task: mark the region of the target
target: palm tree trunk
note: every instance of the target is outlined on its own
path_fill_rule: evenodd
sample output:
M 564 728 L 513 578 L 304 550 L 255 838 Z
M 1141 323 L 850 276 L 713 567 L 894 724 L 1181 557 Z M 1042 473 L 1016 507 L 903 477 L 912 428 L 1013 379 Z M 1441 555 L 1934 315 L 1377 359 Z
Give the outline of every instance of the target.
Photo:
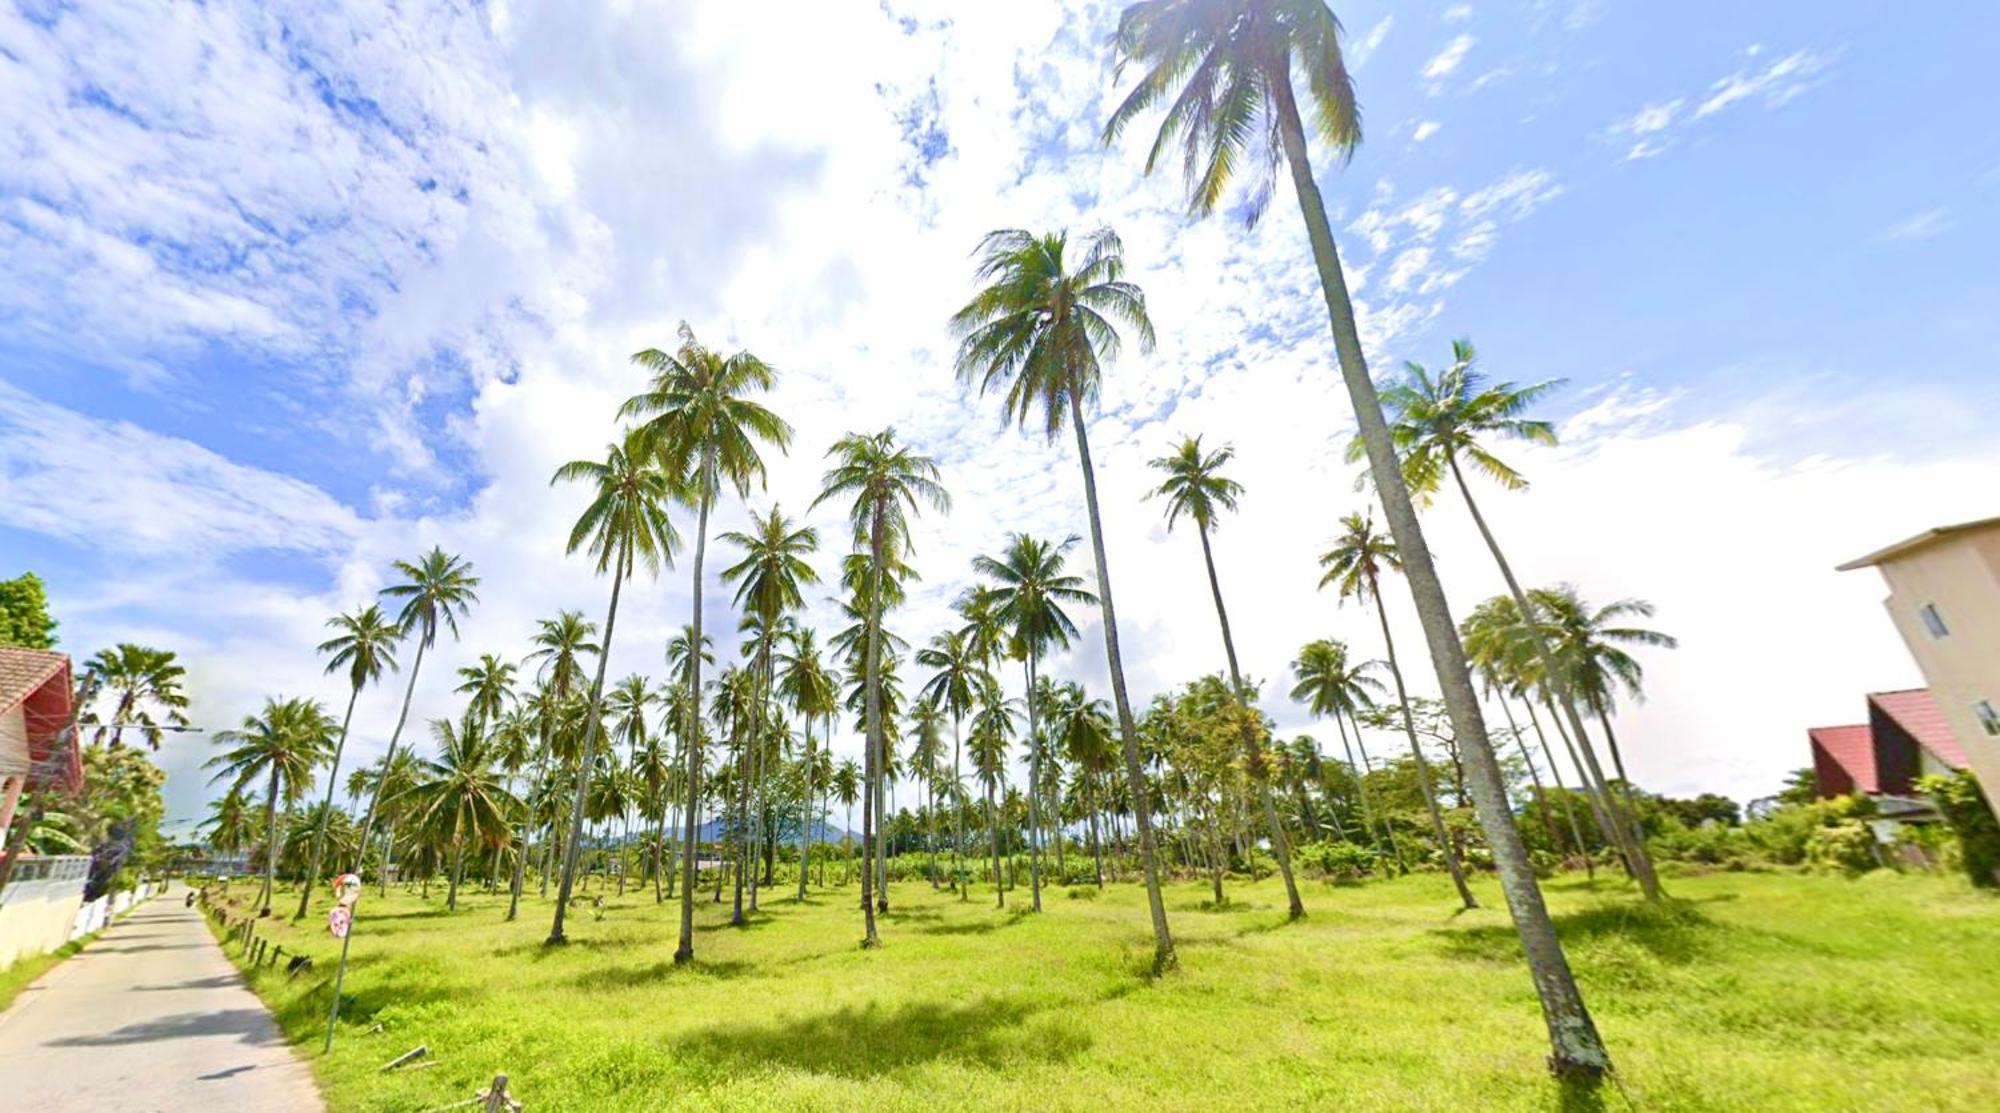
M 735 868 L 732 883 L 733 908 L 730 922 L 733 927 L 745 924 L 744 895 L 746 866 L 751 865 L 749 800 L 751 779 L 749 766 L 752 759 L 751 740 L 746 736 L 739 750 L 737 763 L 738 783 L 734 849 Z M 739 719 L 735 727 L 740 731 L 742 727 Z
M 1095 879 L 1097 889 L 1102 890 L 1105 886 L 1104 858 L 1100 836 L 1098 810 L 1094 802 L 1094 794 L 1088 789 L 1092 779 L 1086 775 L 1086 808 L 1089 818 L 1090 841 L 1094 859 Z
M 1577 852 L 1583 859 L 1588 879 L 1594 880 L 1594 858 L 1582 835 L 1570 794 L 1563 784 L 1559 766 L 1554 757 L 1542 728 L 1532 700 L 1523 696 L 1523 702 L 1547 762 L 1550 766 L 1552 778 L 1558 791 L 1562 793 L 1565 815 Z
M 603 641 L 598 652 L 598 661 L 587 707 L 585 729 L 569 826 L 570 831 L 551 931 L 544 944 L 553 945 L 565 943 L 564 922 L 568 903 L 571 897 L 582 841 L 585 805 L 590 776 L 594 766 L 594 750 L 598 735 L 604 684 L 612 647 L 621 589 L 630 564 L 630 540 L 621 540 L 613 571 L 612 585 Z
M 448 889 L 447 912 L 456 912 L 456 896 L 461 882 L 463 871 L 463 838 L 453 840 L 453 865 Z
M 961 752 L 962 720 L 960 715 L 954 711 L 954 734 L 952 796 L 954 806 L 955 840 L 953 848 L 953 888 L 958 889 L 962 901 L 968 899 L 962 859 L 965 846 L 965 833 L 962 785 Z
M 682 851 L 682 890 L 678 944 L 674 959 L 676 965 L 691 962 L 694 956 L 693 931 L 693 899 L 696 886 L 696 845 L 700 804 L 701 686 L 703 575 L 707 527 L 714 488 L 714 451 L 711 447 L 704 455 L 696 547 L 692 573 L 692 607 L 688 720 L 686 740 L 687 756 L 687 803 Z
M 1041 741 L 1038 729 L 1037 701 L 1035 695 L 1037 653 L 1030 651 L 1025 660 L 1027 690 L 1028 736 L 1030 751 L 1030 774 L 1028 788 L 1032 907 L 1033 912 L 1042 912 L 1041 891 L 1041 860 L 1039 804 L 1041 777 Z
M 1354 762 L 1355 749 L 1349 749 L 1347 726 L 1340 710 L 1336 708 L 1335 717 L 1350 770 L 1360 769 L 1356 776 L 1356 783 L 1363 810 L 1364 821 L 1371 833 L 1371 838 L 1375 837 L 1379 827 L 1379 834 L 1386 837 L 1390 852 L 1401 873 L 1407 875 L 1409 866 L 1391 825 L 1384 818 L 1378 821 L 1372 803 L 1372 797 L 1367 786 L 1367 777 L 1372 775 L 1372 764 L 1362 739 L 1358 720 L 1354 725 L 1354 745 L 1360 752 L 1361 764 L 1357 767 Z
M 1156 974 L 1172 968 L 1177 960 L 1165 910 L 1146 785 L 1135 726 L 1125 682 L 1094 473 L 1080 398 L 1073 376 L 1068 401 L 1077 443 L 1098 583 L 1110 679 L 1119 722 L 1121 746 L 1139 834 L 1140 850 L 1155 941 L 1153 968 Z
M 884 723 L 877 757 L 875 789 L 876 808 L 873 841 L 873 858 L 876 875 L 876 910 L 885 914 L 889 909 L 888 878 L 888 863 L 890 844 L 890 811 L 888 807 L 888 789 L 890 756 L 886 728 Z
M 277 805 L 280 777 L 278 766 L 273 759 L 268 782 L 266 814 L 265 874 L 259 899 L 260 909 L 258 916 L 262 918 L 269 915 L 274 892 L 275 870 L 278 854 Z
M 1466 910 L 1479 907 L 1468 886 L 1458 854 L 1444 825 L 1426 760 L 1421 750 L 1414 727 L 1408 699 L 1384 604 L 1374 577 L 1369 576 L 1368 591 L 1375 604 L 1385 642 L 1387 657 L 1402 715 L 1403 726 L 1411 749 L 1419 784 L 1439 847 L 1458 893 Z
M 884 549 L 884 510 L 879 495 L 870 511 L 870 583 L 867 618 L 864 673 L 866 730 L 863 796 L 863 856 L 861 876 L 861 898 L 865 930 L 863 948 L 880 947 L 875 916 L 873 867 L 869 856 L 878 850 L 873 837 L 880 818 L 876 815 L 883 737 L 883 713 L 880 686 L 880 627 Z
M 1544 832 L 1559 860 L 1562 856 L 1562 843 L 1555 828 L 1549 803 L 1531 754 L 1512 715 L 1503 690 L 1499 701 L 1508 724 L 1509 733 L 1513 736 L 1530 776 Z
M 1275 102 L 1278 128 L 1322 284 L 1339 363 L 1393 537 L 1397 543 L 1456 735 L 1471 753 L 1474 766 L 1473 795 L 1541 1003 L 1551 1042 L 1551 1068 L 1559 1075 L 1594 1079 L 1611 1069 L 1610 1060 L 1569 967 L 1505 799 L 1504 786 L 1480 716 L 1476 694 L 1441 584 L 1399 469 L 1399 463 L 1364 356 L 1352 306 L 1321 197 L 1312 176 L 1304 129 L 1292 92 L 1291 75 L 1281 67 L 1266 82 Z
M 1522 620 L 1522 627 L 1543 668 L 1543 679 L 1566 714 L 1571 727 L 1598 778 L 1602 778 L 1572 695 L 1569 680 L 1559 665 L 1539 626 L 1539 612 L 1522 588 L 1476 503 L 1454 455 L 1446 458 L 1459 491 L 1516 604 Z M 1614 795 L 1606 793 L 1605 808 L 1611 822 L 1609 833 L 1621 850 L 1647 901 L 1661 900 L 1663 894 L 1643 839 L 1636 837 L 1636 824 Z
M 1213 558 L 1211 545 L 1206 527 L 1197 523 L 1207 575 L 1217 613 L 1229 667 L 1232 694 L 1245 714 L 1243 729 L 1245 749 L 1251 776 L 1256 780 L 1273 848 L 1286 889 L 1290 919 L 1302 919 L 1306 913 L 1292 870 L 1289 843 L 1274 803 L 1264 762 L 1259 759 L 1254 731 L 1249 717 L 1252 712 L 1241 676 L 1231 630 Z
M 999 820 L 995 807 L 993 782 L 989 779 L 986 786 L 986 808 L 993 862 L 993 871 L 996 894 L 996 907 L 1004 908 L 1005 882 L 1001 866 L 1001 858 Z
M 378 780 L 360 828 L 356 852 L 364 855 L 394 759 L 396 747 L 407 720 L 415 686 L 430 637 L 429 630 L 419 630 L 417 651 L 413 659 L 404 699 L 384 757 L 383 774 Z M 388 857 L 385 850 L 384 875 L 386 879 Z M 355 871 L 358 875 L 362 864 L 357 862 Z
M 811 729 L 811 715 L 802 716 L 802 730 L 805 745 L 802 772 L 801 829 L 799 835 L 799 881 L 797 895 L 798 901 L 804 901 L 807 896 L 812 826 L 813 828 L 812 805 L 814 797 L 813 757 L 814 753 Z
M 356 684 L 351 687 L 350 699 L 346 709 L 328 777 L 328 784 L 313 842 L 308 871 L 301 889 L 299 907 L 293 918 L 294 922 L 303 919 L 307 912 L 311 896 L 319 880 L 326 829 L 331 815 L 331 802 L 337 789 L 339 771 L 360 686 Z

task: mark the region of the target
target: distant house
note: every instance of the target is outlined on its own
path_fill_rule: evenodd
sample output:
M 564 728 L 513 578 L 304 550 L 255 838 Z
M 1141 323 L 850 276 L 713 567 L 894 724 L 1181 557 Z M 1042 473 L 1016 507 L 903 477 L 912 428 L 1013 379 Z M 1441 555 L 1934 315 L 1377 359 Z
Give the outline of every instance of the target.
M 1867 723 L 1812 728 L 1808 730 L 1816 788 L 1823 799 L 1857 793 L 1878 799 L 1885 814 L 1914 814 L 1931 810 L 1913 786 L 1920 776 L 1966 769 L 1968 758 L 1951 731 L 1937 700 L 1927 688 L 1870 693 L 1867 697 Z
M 74 790 L 82 784 L 81 754 L 73 734 L 63 737 L 71 718 L 72 685 L 70 659 L 62 653 L 13 647 L 0 647 L 0 847 L 4 847 L 23 790 L 57 783 Z
M 1990 802 L 2000 816 L 2000 516 L 1934 528 L 1839 566 L 1842 571 L 1874 567 L 1891 588 L 1884 605 L 1932 692 L 1944 728 L 1964 764 L 1979 778 Z

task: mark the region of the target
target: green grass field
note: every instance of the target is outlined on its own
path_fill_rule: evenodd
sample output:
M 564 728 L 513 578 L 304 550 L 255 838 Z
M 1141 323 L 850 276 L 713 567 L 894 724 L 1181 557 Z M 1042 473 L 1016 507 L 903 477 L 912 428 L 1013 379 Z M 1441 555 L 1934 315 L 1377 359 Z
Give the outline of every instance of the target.
M 601 922 L 582 906 L 566 948 L 543 949 L 550 904 L 530 900 L 519 922 L 504 924 L 505 896 L 463 895 L 457 915 L 398 891 L 364 898 L 346 989 L 353 999 L 330 1058 L 319 1054 L 336 949 L 319 913 L 298 927 L 266 920 L 273 941 L 317 955 L 317 970 L 294 979 L 266 968 L 252 978 L 314 1068 L 335 1110 L 423 1110 L 466 1099 L 501 1070 L 530 1110 L 848 1110 L 1543 1109 L 1578 1103 L 1544 1074 L 1545 1032 L 1495 884 L 1479 887 L 1485 910 L 1457 915 L 1445 880 L 1421 876 L 1360 886 L 1312 886 L 1307 923 L 1286 925 L 1278 884 L 1238 885 L 1227 909 L 1210 910 L 1192 883 L 1168 893 L 1182 967 L 1158 982 L 1146 977 L 1151 941 L 1139 887 L 1050 892 L 1042 916 L 993 909 L 990 892 L 963 903 L 917 882 L 897 885 L 881 951 L 861 952 L 855 888 L 770 900 L 748 928 L 727 928 L 726 905 L 698 903 L 697 964 L 674 967 L 674 905 L 655 906 L 650 891 L 610 900 Z M 1618 1065 L 1617 1082 L 1598 1093 L 1608 1109 L 2000 1110 L 2000 902 L 1950 879 L 1879 874 L 1857 880 L 1784 874 L 1721 874 L 1673 879 L 1674 904 L 1649 910 L 1618 885 L 1560 881 L 1547 885 L 1564 941 Z M 378 1067 L 422 1043 L 439 1066 L 381 1075 Z M 248 901 L 256 887 L 238 881 L 231 898 Z

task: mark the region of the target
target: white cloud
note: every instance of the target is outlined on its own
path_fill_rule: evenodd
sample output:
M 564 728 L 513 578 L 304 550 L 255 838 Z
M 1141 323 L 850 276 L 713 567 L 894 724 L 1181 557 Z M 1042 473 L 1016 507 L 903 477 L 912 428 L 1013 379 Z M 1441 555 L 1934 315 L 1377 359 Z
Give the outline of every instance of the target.
M 1350 41 L 1345 49 L 1345 57 L 1352 69 L 1360 70 L 1381 46 L 1392 28 L 1394 20 L 1393 15 L 1386 15 L 1376 23 L 1357 41 Z
M 1881 230 L 1876 237 L 1878 241 L 1889 243 L 1910 243 L 1934 238 L 1947 232 L 1956 226 L 1956 221 L 1947 207 L 1940 206 L 1917 213 L 1896 222 Z
M 1474 37 L 1469 34 L 1460 34 L 1452 39 L 1436 54 L 1430 58 L 1420 70 L 1420 76 L 1425 83 L 1426 91 L 1433 95 L 1442 91 L 1444 80 L 1458 69 L 1475 43 Z
M 1677 98 L 1648 104 L 1627 117 L 1613 122 L 1604 130 L 1606 135 L 1630 140 L 1624 157 L 1628 162 L 1655 157 L 1671 147 L 1679 132 L 1740 103 L 1761 97 L 1767 109 L 1782 106 L 1811 89 L 1831 63 L 1831 56 L 1808 50 L 1798 50 L 1761 68 L 1747 67 L 1716 81 L 1698 98 Z M 1761 55 L 1761 46 L 1753 45 L 1744 54 L 1753 59 Z M 1696 102 L 1691 110 L 1683 111 L 1690 99 Z
M 1472 4 L 1461 3 L 1452 5 L 1444 10 L 1441 17 L 1445 23 L 1463 23 L 1472 18 L 1474 11 Z
M 1437 133 L 1443 125 L 1439 122 L 1434 120 L 1424 120 L 1418 122 L 1412 132 L 1412 141 L 1419 143 L 1423 142 Z

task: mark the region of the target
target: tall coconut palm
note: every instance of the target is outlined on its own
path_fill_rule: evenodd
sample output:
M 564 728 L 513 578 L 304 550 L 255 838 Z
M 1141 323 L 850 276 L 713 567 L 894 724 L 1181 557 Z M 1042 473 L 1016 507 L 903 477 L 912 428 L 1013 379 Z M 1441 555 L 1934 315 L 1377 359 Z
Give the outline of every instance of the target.
M 767 707 L 759 722 L 774 723 L 778 718 L 770 708 L 776 685 L 772 655 L 780 639 L 789 639 L 790 629 L 782 620 L 803 607 L 803 587 L 820 581 L 807 559 L 819 546 L 815 529 L 788 521 L 775 503 L 767 516 L 751 515 L 752 530 L 725 532 L 719 538 L 743 549 L 743 559 L 722 571 L 722 581 L 736 585 L 735 603 L 757 619 L 759 636 L 754 639 L 760 702 Z M 760 793 L 757 813 L 761 821 L 763 810 Z M 756 907 L 753 885 L 752 910 Z
M 1064 571 L 1064 555 L 1080 540 L 1073 535 L 1055 544 L 1014 532 L 1002 557 L 977 556 L 973 563 L 974 571 L 994 581 L 994 603 L 1008 628 L 1013 649 L 1024 661 L 1029 744 L 1030 748 L 1029 835 L 1033 911 L 1041 912 L 1040 814 L 1038 805 L 1042 755 L 1035 694 L 1040 658 L 1051 649 L 1066 648 L 1077 634 L 1076 626 L 1063 609 L 1063 604 L 1090 605 L 1098 600 L 1084 588 L 1082 578 Z
M 1059 687 L 1053 716 L 1055 732 L 1066 757 L 1076 771 L 1077 793 L 1087 818 L 1095 866 L 1094 875 L 1098 888 L 1103 888 L 1105 875 L 1099 826 L 1104 798 L 1099 784 L 1115 764 L 1110 718 L 1102 700 L 1090 700 L 1079 683 L 1067 682 Z
M 928 870 L 934 891 L 940 888 L 936 856 L 937 772 L 942 763 L 942 727 L 945 713 L 934 704 L 920 698 L 909 710 L 908 725 L 912 739 L 911 762 L 924 785 L 924 800 L 920 810 L 926 822 L 926 849 L 929 859 Z
M 933 460 L 897 443 L 893 428 L 870 434 L 851 433 L 839 439 L 826 454 L 834 463 L 825 473 L 814 506 L 835 499 L 851 499 L 848 515 L 857 548 L 866 547 L 870 577 L 864 595 L 866 631 L 864 659 L 866 750 L 863 820 L 864 858 L 861 899 L 864 906 L 864 948 L 879 946 L 868 857 L 877 812 L 882 760 L 887 747 L 883 693 L 883 619 L 888 591 L 889 569 L 913 551 L 911 519 L 926 505 L 943 514 L 951 505 Z
M 1552 777 L 1562 795 L 1563 810 L 1576 851 L 1583 858 L 1587 873 L 1594 878 L 1594 868 L 1571 797 L 1563 783 L 1561 771 L 1533 709 L 1527 676 L 1531 671 L 1528 660 L 1535 652 L 1525 647 L 1519 630 L 1520 612 L 1509 596 L 1494 596 L 1473 609 L 1461 625 L 1463 643 L 1489 694 L 1497 694 L 1505 717 L 1533 777 L 1545 824 L 1550 818 L 1550 809 L 1535 766 L 1511 709 L 1510 699 L 1519 698 L 1526 704 Z M 1597 787 L 1586 773 L 1582 781 L 1583 791 L 1606 842 L 1616 846 Z M 1560 854 L 1561 844 L 1551 831 L 1550 837 Z
M 709 518 L 725 482 L 741 497 L 747 497 L 752 482 L 762 483 L 765 470 L 759 443 L 785 450 L 793 432 L 787 423 L 751 396 L 772 389 L 776 372 L 747 350 L 726 356 L 701 344 L 686 322 L 681 323 L 673 352 L 649 347 L 631 358 L 654 375 L 646 390 L 625 402 L 620 416 L 646 416 L 642 432 L 668 474 L 687 478 L 690 499 L 697 507 L 697 533 L 692 571 L 693 593 L 690 644 L 703 646 L 703 573 Z M 683 890 L 676 964 L 693 959 L 693 903 L 697 825 L 700 800 L 700 731 L 691 723 L 686 730 L 688 803 L 682 852 Z M 688 657 L 689 711 L 698 710 L 701 690 L 701 654 Z
M 205 845 L 222 854 L 233 854 L 241 851 L 255 837 L 247 801 L 242 792 L 231 789 L 222 796 L 209 802 L 209 812 L 198 828 L 204 833 Z
M 1333 639 L 1321 639 L 1305 645 L 1291 667 L 1295 682 L 1290 698 L 1306 703 L 1313 715 L 1335 717 L 1350 771 L 1354 771 L 1366 826 L 1372 839 L 1376 837 L 1377 819 L 1367 781 L 1372 769 L 1356 716 L 1361 711 L 1375 707 L 1375 697 L 1384 687 L 1368 673 L 1374 662 L 1352 663 L 1346 644 Z M 1392 830 L 1385 823 L 1381 829 L 1388 837 L 1391 853 L 1400 863 L 1402 855 Z M 1347 721 L 1355 721 L 1354 742 L 1360 746 L 1360 764 L 1356 765 L 1354 749 L 1349 745 Z
M 654 770 L 650 775 L 642 769 L 641 755 L 649 749 L 662 761 L 666 752 L 652 736 L 648 720 L 648 709 L 658 703 L 660 698 L 648 676 L 632 674 L 615 683 L 606 698 L 606 708 L 613 724 L 610 730 L 614 755 L 621 746 L 626 757 L 620 771 L 629 781 L 628 788 L 632 803 L 640 809 L 642 821 L 653 817 L 652 806 L 658 786 L 665 778 L 664 770 Z M 642 842 L 650 842 L 655 851 L 658 846 L 657 837 L 648 840 L 642 825 Z M 620 870 L 620 892 L 622 896 L 625 874 Z
M 974 719 L 970 747 L 974 768 L 985 791 L 986 815 L 992 858 L 997 907 L 1004 907 L 1006 882 L 1001 865 L 1001 813 L 996 810 L 996 792 L 1005 779 L 1008 741 L 1015 729 L 1015 717 L 997 679 L 989 676 L 982 685 L 979 710 Z
M 103 744 L 109 734 L 109 749 L 121 749 L 124 730 L 135 726 L 152 751 L 159 751 L 164 731 L 162 722 L 154 718 L 153 709 L 164 711 L 164 727 L 185 728 L 189 722 L 184 712 L 190 702 L 181 686 L 186 674 L 173 652 L 122 642 L 112 649 L 101 650 L 85 664 L 86 686 L 111 696 L 114 702 L 109 723 L 101 722 L 94 712 L 86 712 L 80 722 L 97 725 L 94 741 Z
M 1090 234 L 1073 254 L 1066 232 L 1037 236 L 1022 230 L 995 231 L 982 240 L 976 274 L 983 286 L 950 321 L 961 341 L 954 366 L 961 382 L 977 384 L 980 393 L 1003 390 L 1005 418 L 1024 427 L 1034 417 L 1048 439 L 1054 440 L 1068 422 L 1075 436 L 1097 576 L 1108 665 L 1138 832 L 1155 940 L 1155 970 L 1172 967 L 1175 955 L 1160 884 L 1160 873 L 1135 724 L 1126 685 L 1084 409 L 1099 394 L 1104 364 L 1114 359 L 1121 345 L 1117 325 L 1121 323 L 1137 335 L 1143 351 L 1153 347 L 1153 329 L 1140 288 L 1126 279 L 1121 241 L 1108 229 Z
M 1619 688 L 1635 701 L 1643 700 L 1643 668 L 1627 649 L 1640 647 L 1677 649 L 1678 640 L 1667 634 L 1631 624 L 1634 619 L 1651 619 L 1656 612 L 1652 604 L 1642 599 L 1623 599 L 1595 609 L 1587 604 L 1570 584 L 1532 590 L 1528 595 L 1547 624 L 1546 639 L 1572 693 L 1581 698 L 1600 721 L 1620 784 L 1629 792 L 1631 785 L 1610 718 Z
M 1451 366 L 1436 374 L 1416 362 L 1407 363 L 1404 377 L 1382 393 L 1392 415 L 1391 435 L 1402 458 L 1402 476 L 1420 505 L 1427 504 L 1449 476 L 1463 499 L 1518 609 L 1529 620 L 1521 627 L 1527 645 L 1539 659 L 1557 707 L 1562 709 L 1580 749 L 1593 764 L 1595 760 L 1578 708 L 1581 693 L 1571 692 L 1568 678 L 1556 661 L 1531 595 L 1524 591 L 1471 491 L 1465 475 L 1467 465 L 1509 490 L 1525 490 L 1527 477 L 1495 455 L 1484 442 L 1499 439 L 1553 445 L 1557 436 L 1551 423 L 1523 415 L 1560 382 L 1554 381 L 1525 385 L 1489 382 L 1477 367 L 1477 353 L 1468 340 L 1453 341 Z M 1615 821 L 1613 836 L 1647 899 L 1659 899 L 1662 894 L 1649 856 L 1631 814 L 1620 815 L 1617 798 L 1606 796 Z
M 1461 862 L 1445 828 L 1428 767 L 1417 737 L 1409 701 L 1379 584 L 1382 573 L 1404 570 L 1397 543 L 1373 529 L 1372 519 L 1357 513 L 1342 517 L 1343 532 L 1319 561 L 1324 571 L 1319 587 L 1335 586 L 1341 602 L 1353 597 L 1363 606 L 1373 605 L 1379 619 L 1389 667 L 1401 713 L 1400 717 L 1413 757 L 1416 774 L 1436 840 L 1465 909 L 1479 907 L 1468 885 Z
M 230 780 L 229 793 L 240 794 L 260 777 L 266 781 L 264 860 L 265 874 L 259 898 L 259 917 L 270 915 L 280 843 L 278 805 L 281 795 L 288 805 L 302 800 L 316 769 L 330 754 L 336 729 L 321 705 L 312 700 L 268 698 L 259 713 L 245 717 L 239 729 L 217 733 L 213 741 L 227 749 L 204 764 L 218 770 L 210 782 Z
M 439 748 L 436 758 L 420 759 L 415 782 L 402 794 L 411 822 L 437 846 L 450 853 L 447 911 L 455 911 L 457 893 L 463 876 L 465 852 L 468 847 L 491 849 L 502 845 L 509 837 L 510 818 L 519 804 L 505 788 L 504 774 L 496 764 L 497 749 L 483 722 L 470 711 L 462 721 L 434 720 L 430 728 Z
M 455 691 L 468 697 L 467 713 L 474 717 L 484 730 L 493 726 L 505 713 L 513 701 L 517 667 L 513 662 L 504 660 L 495 654 L 482 654 L 477 664 L 460 667 L 457 671 L 460 682 Z
M 399 739 L 405 726 L 425 653 L 435 642 L 440 626 L 457 639 L 459 621 L 478 600 L 475 590 L 480 582 L 470 563 L 435 546 L 416 561 L 395 561 L 391 567 L 404 578 L 379 592 L 385 599 L 402 604 L 395 625 L 403 635 L 416 638 L 416 650 L 400 711 L 384 759 L 384 768 L 393 768 Z M 378 781 L 360 828 L 359 853 L 365 857 L 382 797 L 382 781 Z M 388 859 L 385 853 L 383 878 L 386 885 Z
M 842 842 L 852 843 L 852 807 L 860 797 L 862 773 L 852 759 L 843 759 L 836 768 L 830 782 L 834 798 L 843 804 L 846 810 Z M 842 884 L 846 884 L 845 866 Z M 852 854 L 850 849 L 848 860 L 851 865 Z
M 318 652 L 330 655 L 325 671 L 330 674 L 345 668 L 350 685 L 350 697 L 342 718 L 328 776 L 327 789 L 312 842 L 309 865 L 294 920 L 301 920 L 307 913 L 311 897 L 319 881 L 327 820 L 331 813 L 344 749 L 358 696 L 363 687 L 379 679 L 383 671 L 397 669 L 392 650 L 402 633 L 381 611 L 378 605 L 374 604 L 327 620 L 337 631 L 336 636 L 318 645 Z
M 953 721 L 953 747 L 951 784 L 954 809 L 954 836 L 952 866 L 953 887 L 959 889 L 961 899 L 965 899 L 962 859 L 965 840 L 961 785 L 962 724 L 965 718 L 973 712 L 983 670 L 972 639 L 964 631 L 948 631 L 933 636 L 931 642 L 915 654 L 916 664 L 933 671 L 920 692 L 921 700 L 949 712 Z M 992 607 L 976 603 L 982 616 L 992 614 Z
M 1322 288 L 1338 362 L 1393 538 L 1402 550 L 1409 584 L 1455 733 L 1472 766 L 1472 792 L 1538 993 L 1551 1040 L 1551 1066 L 1559 1074 L 1598 1078 L 1611 1063 L 1563 953 L 1510 809 L 1500 768 L 1487 739 L 1476 693 L 1442 586 L 1407 489 L 1363 350 L 1354 309 L 1309 155 L 1307 125 L 1298 105 L 1295 81 L 1302 80 L 1311 106 L 1312 131 L 1335 156 L 1348 157 L 1361 141 L 1360 116 L 1342 53 L 1339 23 L 1322 0 L 1144 0 L 1124 8 L 1113 44 L 1121 71 L 1129 64 L 1142 72 L 1136 86 L 1111 114 L 1103 134 L 1107 144 L 1155 105 L 1169 106 L 1146 161 L 1149 170 L 1176 146 L 1182 154 L 1191 209 L 1202 215 L 1214 211 L 1239 166 L 1258 175 L 1247 215 L 1262 214 L 1280 162 L 1288 167 Z
M 804 777 L 799 838 L 800 875 L 797 898 L 802 901 L 806 898 L 808 882 L 807 870 L 814 836 L 811 809 L 815 799 L 815 787 L 825 788 L 825 779 L 820 773 L 826 751 L 814 752 L 812 725 L 815 720 L 826 720 L 827 740 L 831 742 L 832 718 L 838 711 L 837 683 L 827 670 L 818 648 L 816 632 L 803 626 L 793 628 L 789 650 L 779 658 L 778 692 L 800 716 L 805 749 L 802 767 Z
M 551 786 L 581 767 L 577 744 L 581 737 L 572 728 L 578 721 L 576 693 L 582 685 L 588 660 L 601 654 L 596 625 L 579 611 L 563 610 L 554 619 L 540 619 L 525 661 L 536 662 L 537 691 L 533 702 L 540 744 L 537 780 Z M 551 854 L 567 836 L 558 827 L 562 809 L 547 814 L 546 823 L 528 824 L 525 817 L 520 840 L 526 847 L 530 828 L 547 830 L 540 874 L 540 895 L 546 898 L 553 873 Z M 510 906 L 510 921 L 516 909 Z
M 1221 512 L 1235 510 L 1243 490 L 1240 484 L 1222 473 L 1233 457 L 1232 445 L 1205 452 L 1198 436 L 1184 438 L 1172 454 L 1151 461 L 1166 477 L 1152 495 L 1167 500 L 1166 520 L 1169 531 L 1183 515 L 1195 524 L 1221 631 L 1232 691 L 1247 713 L 1250 708 L 1215 567 L 1210 535 Z M 1287 893 L 1290 918 L 1304 918 L 1305 910 L 1292 870 L 1289 845 L 1266 777 L 1254 773 L 1259 763 L 1250 761 L 1271 841 Z M 1256 747 L 1250 714 L 1244 715 L 1246 757 L 1255 758 Z
M 594 769 L 606 675 L 622 586 L 638 567 L 655 576 L 663 564 L 669 567 L 679 539 L 669 518 L 668 505 L 683 492 L 678 481 L 684 470 L 661 470 L 641 430 L 628 428 L 621 440 L 608 446 L 603 461 L 577 460 L 558 467 L 550 482 L 583 482 L 592 488 L 591 500 L 573 527 L 565 549 L 569 554 L 585 548 L 599 574 L 611 573 L 611 588 L 604 629 L 604 640 L 588 699 L 578 777 L 571 809 L 570 832 L 548 945 L 565 943 L 564 923 L 582 842 L 581 832 L 588 791 L 588 772 Z

